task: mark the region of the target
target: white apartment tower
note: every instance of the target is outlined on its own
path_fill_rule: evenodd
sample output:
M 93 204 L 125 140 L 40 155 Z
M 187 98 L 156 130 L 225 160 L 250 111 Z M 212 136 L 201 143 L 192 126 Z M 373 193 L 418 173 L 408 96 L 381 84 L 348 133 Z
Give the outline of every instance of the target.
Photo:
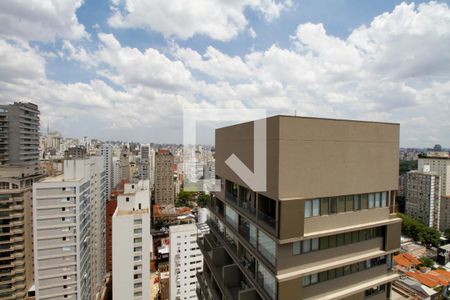
M 113 300 L 134 299 L 144 299 L 146 300 L 150 298 L 150 254 L 151 250 L 150 217 L 150 189 L 148 180 L 142 180 L 136 183 L 127 183 L 124 187 L 124 194 L 118 196 L 117 201 L 117 207 L 112 219 L 112 256 Z
M 101 157 L 94 157 L 88 158 L 77 157 L 64 160 L 64 175 L 49 177 L 40 182 L 33 185 L 33 214 L 34 252 L 36 299 L 75 299 L 88 300 L 93 299 L 99 291 L 104 271 L 104 249 L 102 252 L 104 220 L 104 209 L 101 207 L 105 202 L 103 161 Z
M 103 158 L 104 162 L 104 167 L 106 179 L 106 192 L 107 198 L 108 200 L 110 196 L 112 191 L 113 185 L 113 150 L 112 145 L 108 144 L 103 144 L 101 147 L 101 154 Z
M 118 157 L 113 157 L 112 169 L 113 179 L 112 187 L 111 191 L 117 186 L 120 181 L 121 177 L 120 158 Z
M 205 224 L 184 224 L 186 225 L 169 226 L 170 246 L 169 256 L 170 286 L 170 300 L 197 299 L 196 289 L 197 281 L 197 272 L 202 272 L 203 268 L 203 256 L 197 244 L 197 238 L 199 234 L 203 235 L 203 230 L 197 226 L 205 226 Z
M 145 180 L 149 180 L 150 178 L 150 160 L 149 162 L 150 154 L 150 145 L 142 145 L 141 148 L 141 161 L 139 167 L 139 174 L 141 179 Z
M 440 202 L 441 198 L 440 189 L 440 176 L 436 173 L 429 172 L 429 168 L 425 167 L 423 171 L 412 171 L 407 173 L 406 178 L 406 187 L 405 191 L 406 205 L 406 214 L 428 226 L 439 230 L 440 220 Z

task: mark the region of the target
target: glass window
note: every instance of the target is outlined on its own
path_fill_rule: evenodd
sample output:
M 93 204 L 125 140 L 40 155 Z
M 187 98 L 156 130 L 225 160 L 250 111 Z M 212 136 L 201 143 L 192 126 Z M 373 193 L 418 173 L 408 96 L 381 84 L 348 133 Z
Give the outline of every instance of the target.
M 330 236 L 329 237 L 329 241 L 328 239 L 329 244 L 329 248 L 337 247 L 336 246 L 336 236 L 334 235 Z
M 337 278 L 343 276 L 343 267 L 340 267 L 334 270 L 336 271 L 335 273 L 335 277 Z
M 368 206 L 369 210 L 370 208 L 374 208 L 375 206 L 375 197 L 374 193 L 370 193 L 368 196 Z
M 320 249 L 319 248 L 319 239 L 317 238 L 313 238 L 315 239 L 311 239 L 311 249 L 312 251 Z
M 388 194 L 387 192 L 382 192 L 382 207 L 386 207 L 388 206 L 387 202 Z
M 317 274 L 312 274 L 311 277 L 311 284 L 314 284 L 318 282 L 318 274 L 316 273 Z
M 304 240 L 303 243 L 303 250 L 302 248 L 303 253 L 306 253 L 311 251 L 311 240 Z
M 381 193 L 375 193 L 375 206 L 376 208 L 381 207 Z
M 336 245 L 339 246 L 345 245 L 344 244 L 344 234 L 338 234 L 337 237 L 337 241 Z
M 367 209 L 368 207 L 368 194 L 362 194 L 361 197 L 361 209 Z
M 326 249 L 329 247 L 328 242 L 329 238 L 327 237 L 321 237 L 320 240 L 320 248 L 321 250 Z
M 326 215 L 328 214 L 329 202 L 328 198 L 322 198 L 321 201 L 320 207 L 321 211 L 320 214 L 322 215 Z
M 303 286 L 309 286 L 311 283 L 311 276 L 309 275 L 307 275 L 303 277 Z
M 228 206 L 226 206 L 225 209 L 226 218 L 227 220 L 233 227 L 238 228 L 238 215 L 235 210 Z
M 313 216 L 312 215 L 312 201 L 310 200 L 306 200 L 305 203 L 305 209 L 304 216 L 305 218 Z
M 351 244 L 352 242 L 352 233 L 350 232 L 346 233 L 345 234 L 345 244 Z
M 328 272 L 326 271 L 322 272 L 320 272 L 319 275 L 319 282 L 323 282 L 328 280 Z
M 349 211 L 353 211 L 354 209 L 354 203 L 353 196 L 346 196 L 346 206 L 345 210 L 348 212 Z
M 312 211 L 312 215 L 315 216 L 319 216 L 320 214 L 320 201 L 319 199 L 315 199 L 311 201 L 313 202 L 312 207 L 313 205 Z
M 262 284 L 266 292 L 269 294 L 272 299 L 275 299 L 276 287 L 276 283 L 275 279 L 262 264 L 258 264 L 258 282 L 262 282 Z
M 293 255 L 299 255 L 301 252 L 301 242 L 294 242 L 293 245 Z
M 359 241 L 359 233 L 358 231 L 354 231 L 353 233 L 352 231 L 352 243 L 360 242 Z
M 345 197 L 338 197 L 338 213 L 346 212 L 345 211 Z
M 332 214 L 336 214 L 337 212 L 337 198 L 335 197 L 331 197 L 333 198 L 329 198 L 329 213 Z
M 335 278 L 336 277 L 335 274 L 336 270 L 334 269 L 330 270 L 328 272 L 328 280 L 331 280 Z
M 354 195 L 354 209 L 356 210 L 360 210 L 361 208 L 361 200 L 360 195 Z
M 273 265 L 275 265 L 275 250 L 276 246 L 274 241 L 270 238 L 263 232 L 259 230 L 258 241 L 258 249 L 261 254 Z

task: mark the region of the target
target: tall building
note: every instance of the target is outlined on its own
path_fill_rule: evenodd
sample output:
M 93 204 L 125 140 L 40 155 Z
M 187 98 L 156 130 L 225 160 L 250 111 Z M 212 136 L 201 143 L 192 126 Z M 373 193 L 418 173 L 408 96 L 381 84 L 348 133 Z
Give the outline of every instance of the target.
M 204 259 L 203 272 L 198 275 L 199 285 L 197 292 L 199 299 L 362 299 L 369 296 L 379 299 L 390 299 L 391 282 L 399 277 L 392 270 L 392 254 L 399 250 L 400 242 L 401 221 L 395 215 L 395 193 L 398 184 L 399 124 L 311 118 L 276 116 L 265 119 L 267 131 L 266 148 L 267 186 L 265 191 L 253 191 L 225 162 L 233 153 L 252 170 L 254 165 L 254 121 L 216 130 L 216 173 L 222 183 L 222 190 L 208 203 L 211 213 L 208 223 L 211 233 L 198 240 Z
M 110 196 L 113 188 L 113 150 L 112 145 L 108 144 L 102 144 L 101 149 L 101 154 L 104 160 L 104 167 L 106 179 L 106 192 L 107 198 L 108 200 Z
M 105 262 L 103 240 L 104 222 L 105 186 L 105 181 L 102 157 L 85 158 L 82 151 L 75 151 L 71 154 L 65 153 L 67 158 L 64 162 L 64 174 L 47 178 L 33 185 L 33 203 L 35 283 L 37 299 L 93 299 L 99 293 L 102 282 Z
M 196 299 L 197 272 L 202 272 L 203 266 L 203 256 L 198 246 L 197 241 L 198 234 L 199 235 L 203 236 L 203 232 L 207 230 L 197 226 L 203 226 L 206 224 L 194 224 L 177 225 L 169 227 L 170 248 L 169 253 L 170 290 L 169 294 L 171 299 Z
M 422 172 L 416 171 L 411 171 L 406 174 L 405 201 L 407 215 L 419 221 L 428 226 L 439 230 L 440 226 L 440 203 L 441 199 L 440 180 L 440 176 L 436 173 L 429 172 L 429 168 L 426 167 Z
M 149 299 L 151 286 L 150 281 L 150 254 L 151 250 L 150 217 L 150 190 L 148 181 L 139 181 L 139 182 L 125 184 L 123 195 L 119 195 L 117 199 L 117 208 L 112 219 L 112 258 L 113 300 L 134 299 Z
M 13 164 L 31 165 L 38 169 L 39 151 L 39 111 L 37 105 L 30 103 L 15 102 L 14 104 L 6 105 L 0 105 L 0 165 Z
M 23 299 L 33 282 L 32 207 L 32 184 L 40 177 L 39 170 L 39 111 L 36 104 L 16 102 L 9 105 L 0 105 L 0 299 Z
M 120 162 L 120 158 L 118 157 L 113 157 L 112 170 L 113 177 L 112 190 L 114 190 L 119 183 L 121 179 L 121 173 Z
M 142 145 L 141 148 L 141 159 L 139 167 L 139 174 L 141 179 L 145 180 L 149 180 L 150 176 L 150 160 L 149 162 L 150 156 L 150 146 L 148 145 Z
M 120 157 L 120 180 L 125 179 L 129 179 L 131 176 L 130 167 L 129 152 L 127 148 L 123 148 Z
M 450 159 L 449 152 L 427 152 L 427 153 L 419 155 L 418 160 L 418 170 L 422 170 L 425 168 L 429 169 L 430 172 L 435 173 L 440 176 L 441 181 L 440 184 L 440 193 L 441 197 L 440 208 L 440 230 L 444 230 L 450 227 Z
M 174 165 L 174 158 L 169 150 L 159 150 L 155 155 L 155 203 L 162 205 L 175 205 L 174 177 L 173 167 Z

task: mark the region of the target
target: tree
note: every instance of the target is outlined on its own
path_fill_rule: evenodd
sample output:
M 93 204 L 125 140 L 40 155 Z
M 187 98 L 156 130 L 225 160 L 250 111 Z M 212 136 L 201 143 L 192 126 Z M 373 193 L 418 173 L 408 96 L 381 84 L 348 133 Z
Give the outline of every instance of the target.
M 430 258 L 426 257 L 422 257 L 420 258 L 421 264 L 418 266 L 425 266 L 423 267 L 433 268 L 434 264 L 434 261 Z
M 422 223 L 410 217 L 400 213 L 398 215 L 402 220 L 402 233 L 418 242 L 420 242 L 428 246 L 431 245 L 436 246 L 436 247 L 440 245 L 440 232 L 435 229 L 426 226 Z
M 199 196 L 197 198 L 197 203 L 200 207 L 204 207 L 206 206 L 206 202 L 208 201 L 210 196 L 205 194 L 206 193 L 201 192 Z

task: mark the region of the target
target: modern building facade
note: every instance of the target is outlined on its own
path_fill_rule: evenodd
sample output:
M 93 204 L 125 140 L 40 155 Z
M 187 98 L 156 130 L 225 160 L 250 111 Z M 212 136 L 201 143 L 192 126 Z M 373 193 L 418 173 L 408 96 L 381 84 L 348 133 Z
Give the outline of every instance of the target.
M 2 165 L 0 168 L 0 299 L 23 299 L 27 292 L 33 283 L 33 248 L 32 225 L 32 183 L 40 176 L 36 174 L 34 166 L 8 166 Z
M 254 121 L 216 130 L 216 173 L 221 182 L 222 188 L 208 204 L 211 212 L 208 222 L 211 233 L 198 240 L 204 259 L 203 272 L 198 275 L 199 283 L 197 293 L 200 299 L 364 299 L 369 296 L 373 299 L 389 299 L 391 282 L 399 277 L 392 270 L 392 254 L 399 250 L 401 222 L 395 215 L 395 192 L 398 186 L 399 124 L 295 117 L 275 116 L 256 122 L 266 122 L 266 190 L 254 191 L 224 162 L 234 153 L 251 171 L 254 166 Z
M 435 173 L 440 176 L 440 194 L 441 198 L 440 205 L 440 227 L 439 229 L 443 231 L 450 227 L 450 157 L 448 152 L 443 151 L 441 152 L 428 152 L 424 154 L 419 155 L 418 160 L 418 170 L 422 170 L 425 168 L 429 169 L 429 171 Z
M 150 299 L 150 291 L 151 287 L 150 278 L 150 254 L 151 250 L 150 217 L 150 194 L 149 181 L 141 181 L 134 183 L 126 183 L 124 189 L 124 193 L 117 198 L 117 207 L 112 219 L 112 261 L 113 295 L 113 300 L 134 299 Z
M 103 157 L 104 161 L 104 166 L 106 181 L 106 192 L 107 198 L 108 200 L 110 196 L 113 188 L 114 188 L 113 183 L 113 149 L 112 145 L 108 144 L 103 144 L 100 149 L 101 151 L 101 156 Z
M 193 299 L 197 299 L 196 290 L 197 281 L 196 272 L 202 272 L 203 266 L 203 256 L 197 244 L 197 238 L 199 235 L 203 236 L 203 230 L 194 223 L 193 224 L 189 224 L 170 226 L 169 230 L 170 248 L 169 253 L 170 291 L 169 293 L 170 299 L 176 300 Z
M 40 177 L 39 164 L 39 112 L 37 104 L 16 102 L 9 105 L 0 105 L 0 299 L 23 299 L 33 282 L 33 256 L 32 223 L 32 184 Z
M 159 150 L 155 155 L 155 203 L 161 205 L 175 205 L 174 175 L 173 169 L 174 163 L 174 158 L 169 150 Z
M 105 260 L 102 246 L 104 222 L 104 211 L 101 207 L 105 202 L 105 180 L 102 157 L 83 158 L 77 155 L 64 161 L 64 175 L 49 177 L 33 185 L 33 220 L 35 277 L 36 295 L 37 299 L 94 299 L 101 289 L 103 277 Z
M 130 167 L 130 163 L 129 152 L 127 148 L 123 148 L 121 153 L 120 156 L 120 180 L 125 179 L 130 179 L 131 175 Z
M 142 145 L 141 148 L 141 160 L 139 166 L 139 175 L 142 180 L 149 180 L 150 178 L 150 145 Z
M 436 173 L 429 172 L 429 167 L 426 166 L 422 172 L 418 171 L 409 171 L 406 176 L 405 198 L 406 214 L 411 217 L 421 222 L 427 226 L 439 230 L 441 226 L 440 225 L 441 217 L 440 219 L 441 187 L 440 189 L 441 177 Z
M 0 105 L 0 165 L 14 164 L 31 165 L 38 169 L 39 153 L 39 129 L 40 125 L 38 105 L 30 103 L 15 102 L 14 104 L 6 105 Z

